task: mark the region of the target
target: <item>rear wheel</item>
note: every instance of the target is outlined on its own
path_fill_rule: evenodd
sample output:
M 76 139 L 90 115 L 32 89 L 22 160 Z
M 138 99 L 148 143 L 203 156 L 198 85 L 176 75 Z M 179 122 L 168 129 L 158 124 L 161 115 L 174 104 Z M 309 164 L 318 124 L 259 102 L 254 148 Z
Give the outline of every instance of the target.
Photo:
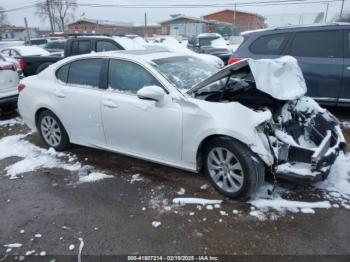
M 232 139 L 226 138 L 216 138 L 210 141 L 209 141 L 204 151 L 204 171 L 215 189 L 220 193 L 225 196 L 232 198 L 244 200 L 248 199 L 250 195 L 254 193 L 264 182 L 264 168 L 263 166 L 253 152 L 243 144 Z
M 48 146 L 53 148 L 58 151 L 62 151 L 69 147 L 70 145 L 69 138 L 67 133 L 60 121 L 51 111 L 44 111 L 39 115 L 38 122 L 38 128 L 41 136 L 44 141 Z

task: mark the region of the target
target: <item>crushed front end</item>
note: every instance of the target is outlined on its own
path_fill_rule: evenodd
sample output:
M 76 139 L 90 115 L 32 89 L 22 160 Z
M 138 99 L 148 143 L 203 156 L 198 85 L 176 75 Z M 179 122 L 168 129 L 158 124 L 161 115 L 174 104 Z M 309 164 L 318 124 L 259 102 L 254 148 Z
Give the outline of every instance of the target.
M 259 127 L 263 134 L 262 139 L 266 140 L 266 145 L 270 150 L 274 156 L 274 163 L 272 170 L 277 177 L 297 182 L 307 183 L 311 183 L 324 180 L 328 175 L 332 165 L 341 151 L 346 152 L 346 143 L 340 128 L 338 120 L 329 112 L 318 105 L 312 98 L 306 97 L 301 97 L 299 99 L 287 102 L 274 116 L 273 120 Z

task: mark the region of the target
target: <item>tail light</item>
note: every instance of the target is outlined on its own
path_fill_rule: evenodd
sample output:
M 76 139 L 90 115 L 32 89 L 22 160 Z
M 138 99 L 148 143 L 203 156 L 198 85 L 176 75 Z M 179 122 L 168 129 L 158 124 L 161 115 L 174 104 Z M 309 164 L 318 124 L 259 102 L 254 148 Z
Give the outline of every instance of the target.
M 240 58 L 230 57 L 228 61 L 228 64 L 233 64 L 238 62 L 242 60 L 242 58 Z
M 25 66 L 25 62 L 23 58 L 22 58 L 19 60 L 19 64 L 22 71 L 23 71 Z
M 25 86 L 24 84 L 19 84 L 18 87 L 18 93 L 19 93 L 24 90 Z
M 0 70 L 7 70 L 16 71 L 16 67 L 14 65 L 10 64 L 8 65 L 0 66 Z

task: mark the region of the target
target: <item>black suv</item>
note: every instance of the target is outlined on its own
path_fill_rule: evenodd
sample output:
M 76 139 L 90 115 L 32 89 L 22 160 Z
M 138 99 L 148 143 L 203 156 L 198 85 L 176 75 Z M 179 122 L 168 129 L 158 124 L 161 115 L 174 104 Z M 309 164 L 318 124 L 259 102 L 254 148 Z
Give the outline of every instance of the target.
M 308 95 L 314 98 L 323 105 L 342 106 L 350 106 L 350 23 L 335 23 L 331 24 L 277 28 L 241 33 L 245 37 L 243 42 L 230 59 L 229 63 L 232 63 L 243 58 L 252 58 L 256 59 L 269 58 L 276 58 L 285 55 L 291 55 L 297 59 L 302 70 L 308 87 Z

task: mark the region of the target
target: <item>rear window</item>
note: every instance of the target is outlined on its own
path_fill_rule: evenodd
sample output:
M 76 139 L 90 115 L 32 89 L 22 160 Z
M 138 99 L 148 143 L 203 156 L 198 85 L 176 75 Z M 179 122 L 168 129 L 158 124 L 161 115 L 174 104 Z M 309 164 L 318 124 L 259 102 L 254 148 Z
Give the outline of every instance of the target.
M 249 48 L 252 53 L 256 54 L 260 54 L 277 55 L 281 54 L 284 47 L 287 42 L 290 35 L 291 34 L 285 33 L 281 34 L 277 34 L 261 36 L 256 40 L 253 43 Z
M 70 66 L 68 76 L 68 83 L 77 85 L 93 87 L 98 87 L 99 85 L 99 81 L 101 69 L 102 67 L 103 59 L 82 59 L 84 60 L 79 60 L 71 63 Z M 64 72 L 62 72 L 63 77 L 64 76 Z
M 304 32 L 300 32 L 296 33 L 291 45 L 291 49 L 290 54 L 294 56 L 311 57 L 318 57 L 327 58 L 340 57 L 342 56 L 341 49 L 342 44 L 341 37 L 341 32 L 338 30 L 332 30 L 330 31 L 320 31 Z
M 91 42 L 88 40 L 81 40 L 77 41 L 73 41 L 71 47 L 71 53 L 72 55 L 76 55 L 90 53 L 91 51 Z

